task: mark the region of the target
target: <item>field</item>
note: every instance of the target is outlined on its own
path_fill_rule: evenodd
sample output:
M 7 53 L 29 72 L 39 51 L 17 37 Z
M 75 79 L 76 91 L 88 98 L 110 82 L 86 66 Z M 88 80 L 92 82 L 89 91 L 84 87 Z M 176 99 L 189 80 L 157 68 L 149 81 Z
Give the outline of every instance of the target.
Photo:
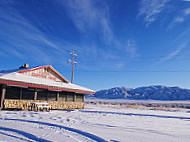
M 91 104 L 99 106 L 104 106 L 112 108 L 134 108 L 141 109 L 158 110 L 177 111 L 189 111 L 190 107 L 190 101 L 168 101 L 150 100 L 137 100 L 119 99 L 86 99 L 86 104 Z
M 86 105 L 85 110 L 70 110 L 66 111 L 56 110 L 48 112 L 41 112 L 19 111 L 0 111 L 0 141 L 46 141 L 44 142 L 54 141 L 75 142 L 79 141 L 83 142 L 96 141 L 106 141 L 115 142 L 119 141 L 124 142 L 152 142 L 150 141 L 159 142 L 190 142 L 190 115 L 189 111 L 174 111 L 142 109 L 132 108 L 114 107 L 114 105 L 90 104 L 90 103 Z

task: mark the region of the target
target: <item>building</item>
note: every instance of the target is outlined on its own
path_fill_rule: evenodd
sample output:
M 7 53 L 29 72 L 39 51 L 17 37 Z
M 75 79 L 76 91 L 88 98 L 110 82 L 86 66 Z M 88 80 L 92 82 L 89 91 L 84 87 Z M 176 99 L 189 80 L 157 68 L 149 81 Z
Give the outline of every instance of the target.
M 30 68 L 26 65 L 19 68 L 20 69 L 5 71 L 0 71 L 0 89 L 0 99 L 1 104 L 0 105 L 1 109 L 11 109 L 15 108 L 25 110 L 27 110 L 30 103 L 35 102 L 48 102 L 52 109 L 80 109 L 84 108 L 84 102 L 85 94 L 94 94 L 95 91 L 73 84 L 72 84 L 67 80 L 50 65 L 32 68 Z

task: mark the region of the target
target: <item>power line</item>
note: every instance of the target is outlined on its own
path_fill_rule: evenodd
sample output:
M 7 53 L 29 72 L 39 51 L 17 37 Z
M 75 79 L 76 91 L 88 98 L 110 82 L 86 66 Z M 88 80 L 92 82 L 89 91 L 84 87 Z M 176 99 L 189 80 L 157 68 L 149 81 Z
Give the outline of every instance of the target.
M 149 73 L 150 72 L 155 73 L 159 73 L 163 72 L 168 73 L 173 73 L 186 72 L 190 72 L 190 70 L 167 70 L 163 71 L 155 70 L 150 71 L 152 70 L 148 71 L 144 70 L 143 72 L 143 70 L 139 71 L 138 70 L 134 71 L 136 70 L 130 71 L 117 71 L 111 70 L 113 71 L 109 70 L 104 71 L 102 70 L 93 70 L 95 71 L 91 70 L 77 70 L 75 71 L 84 72 L 108 72 L 112 73 L 110 72 L 117 73 L 123 73 L 121 72 L 125 73 L 123 72 L 136 73 L 134 72 L 139 73 L 144 72 L 144 73 L 148 72 Z

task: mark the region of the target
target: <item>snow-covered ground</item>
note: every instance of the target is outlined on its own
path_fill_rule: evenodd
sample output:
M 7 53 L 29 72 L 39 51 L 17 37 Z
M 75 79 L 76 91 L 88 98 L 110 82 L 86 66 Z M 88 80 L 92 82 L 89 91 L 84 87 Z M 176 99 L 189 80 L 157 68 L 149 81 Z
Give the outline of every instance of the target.
M 167 141 L 176 142 L 190 142 L 190 113 L 186 112 L 176 112 L 164 111 L 146 110 L 134 109 L 118 108 L 114 108 L 91 106 L 86 106 L 85 110 L 76 110 L 64 111 L 56 110 L 48 112 L 41 112 L 19 111 L 0 111 L 0 141 L 44 141 L 46 142 L 53 141 L 72 142 L 79 141 L 83 142 L 88 141 L 106 141 L 115 142 L 119 141 L 126 142 L 169 142 Z

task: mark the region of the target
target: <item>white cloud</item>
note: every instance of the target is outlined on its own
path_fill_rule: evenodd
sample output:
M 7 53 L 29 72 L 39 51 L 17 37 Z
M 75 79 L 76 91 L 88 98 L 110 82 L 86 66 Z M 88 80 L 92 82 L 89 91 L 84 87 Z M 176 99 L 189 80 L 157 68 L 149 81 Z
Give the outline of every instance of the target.
M 125 49 L 128 54 L 129 52 L 130 57 L 133 58 L 138 56 L 137 52 L 136 51 L 136 42 L 133 40 L 127 40 L 127 42 L 125 46 Z
M 164 9 L 166 5 L 170 0 L 141 0 L 140 5 L 138 16 L 144 16 L 144 20 L 148 23 L 146 24 L 149 24 L 153 22 L 157 19 L 157 17 Z
M 185 21 L 189 15 L 190 13 L 190 8 L 186 8 L 188 9 L 183 10 L 181 14 L 180 15 L 180 16 L 175 17 L 171 23 L 169 24 L 168 29 L 172 29 L 175 25 L 185 22 Z
M 184 10 L 184 14 L 187 15 L 189 15 L 190 13 L 190 8 L 188 8 Z
M 83 33 L 89 34 L 90 33 L 97 34 L 97 33 L 101 36 L 102 39 L 107 45 L 116 50 L 121 50 L 125 49 L 127 50 L 123 50 L 131 56 L 134 57 L 136 56 L 136 50 L 135 46 L 133 46 L 127 47 L 126 44 L 122 44 L 122 42 L 118 40 L 113 31 L 114 31 L 111 26 L 110 15 L 110 13 L 109 8 L 107 4 L 97 3 L 102 1 L 82 0 L 70 0 L 63 3 L 63 5 L 67 12 L 67 14 L 73 22 L 73 23 L 78 30 Z
M 78 51 L 81 60 L 88 63 L 90 59 L 95 62 L 104 60 L 106 63 L 119 56 L 116 54 L 124 51 L 128 56 L 132 57 L 136 57 L 136 52 L 135 41 L 132 46 L 125 44 L 121 44 L 122 42 L 118 40 L 112 29 L 111 24 L 109 17 L 109 10 L 108 6 L 101 6 L 97 5 L 94 1 L 88 0 L 68 0 L 70 1 L 65 1 L 64 5 L 66 9 L 68 16 L 71 20 L 73 24 L 82 34 L 81 39 L 84 34 L 84 38 L 88 38 L 89 32 L 93 33 L 98 33 L 106 44 L 107 48 L 97 47 L 96 42 L 90 43 L 84 42 L 81 40 L 81 43 L 75 43 L 67 42 L 62 39 L 56 39 L 56 36 L 52 39 L 39 29 L 35 25 L 31 23 L 29 17 L 28 20 L 21 15 L 17 10 L 17 9 L 9 5 L 9 3 L 5 3 L 6 8 L 2 15 L 0 15 L 0 34 L 3 35 L 0 39 L 3 41 L 8 41 L 10 46 L 6 46 L 6 50 L 2 50 L 2 52 L 6 52 L 8 56 L 14 56 L 23 60 L 27 59 L 41 64 L 49 64 L 53 62 L 57 58 L 67 58 L 69 55 L 69 53 L 65 51 L 67 47 L 67 51 L 72 48 L 78 49 L 77 53 Z M 39 21 L 39 24 L 43 24 L 43 22 Z M 103 67 L 106 64 L 102 64 Z M 117 53 L 115 52 L 117 49 Z M 118 68 L 122 66 L 120 65 Z M 0 11 L 1 14 L 1 8 Z
M 96 2 L 95 1 L 87 0 L 71 0 L 64 2 L 63 6 L 66 8 L 68 16 L 69 16 L 78 30 L 84 32 L 93 31 L 97 29 L 101 26 L 102 29 L 106 31 L 109 31 L 110 29 L 108 22 L 109 24 L 109 19 L 108 17 L 109 11 L 108 7 L 104 7 L 104 8 L 96 6 Z
M 71 0 L 64 2 L 63 5 L 66 8 L 67 14 L 71 19 L 76 28 L 81 32 L 86 33 L 94 32 L 98 32 L 103 35 L 104 40 L 109 44 L 113 44 L 112 43 L 115 39 L 114 35 L 110 26 L 109 13 L 109 9 L 107 5 L 101 6 L 98 3 L 98 1 L 86 0 Z
M 175 23 L 180 23 L 184 22 L 184 17 L 176 17 L 174 20 Z
M 5 48 L 4 52 L 8 55 L 14 56 L 23 60 L 35 61 L 35 62 L 48 64 L 50 63 L 53 56 L 53 53 L 58 55 L 61 53 L 63 55 L 66 51 L 62 50 L 64 46 L 64 40 L 61 40 L 61 43 L 58 39 L 57 41 L 49 39 L 45 34 L 33 25 L 18 12 L 16 8 L 13 7 L 14 3 L 10 3 L 6 2 L 2 4 L 4 4 L 4 8 L 0 10 L 1 15 L 0 16 L 0 35 L 4 35 L 0 37 L 1 40 L 8 43 Z
M 172 52 L 165 57 L 161 59 L 158 63 L 162 63 L 171 59 L 178 55 L 180 52 L 182 50 L 186 47 L 187 43 L 188 42 L 184 42 L 184 43 L 180 45 L 177 49 Z
M 64 6 L 66 6 L 67 12 L 67 13 L 71 18 L 73 22 L 77 28 L 79 30 L 85 32 L 87 30 L 93 29 L 99 21 L 101 14 L 99 11 L 94 8 L 90 0 L 79 0 L 81 1 L 75 0 L 71 0 L 64 3 Z
M 183 36 L 189 37 L 188 33 L 190 32 L 190 28 L 185 29 L 181 34 L 180 33 L 177 39 L 183 38 Z
M 190 8 L 186 8 L 188 9 L 185 9 L 181 15 L 181 16 L 176 17 L 174 20 L 174 22 L 179 23 L 180 23 L 184 22 L 187 17 L 190 13 Z

